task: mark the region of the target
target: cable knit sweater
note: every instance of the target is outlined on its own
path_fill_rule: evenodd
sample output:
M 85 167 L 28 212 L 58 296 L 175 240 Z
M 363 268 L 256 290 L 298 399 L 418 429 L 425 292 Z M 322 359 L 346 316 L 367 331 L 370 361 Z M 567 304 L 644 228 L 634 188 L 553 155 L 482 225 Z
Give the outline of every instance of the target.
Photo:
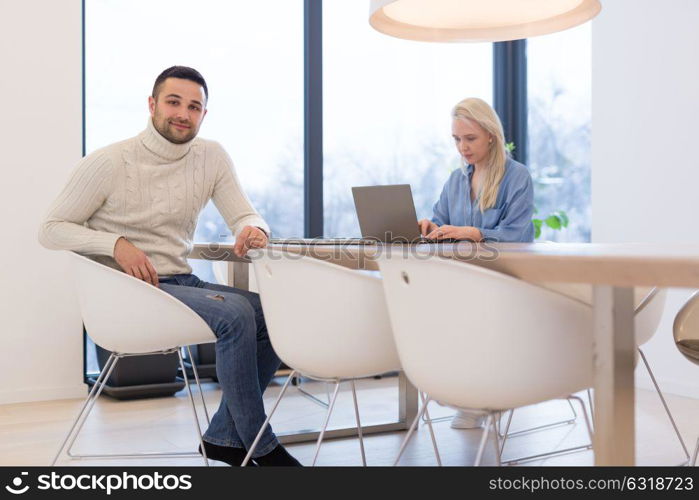
M 136 137 L 104 147 L 84 157 L 74 170 L 67 184 L 53 204 L 40 228 L 39 242 L 47 248 L 69 250 L 92 256 L 97 260 L 119 270 L 113 258 L 114 245 L 121 235 L 147 254 L 160 276 L 192 273 L 186 259 L 191 249 L 198 215 L 211 198 L 234 235 L 246 225 L 258 226 L 269 234 L 269 227 L 255 210 L 241 188 L 231 160 L 218 142 L 197 138 L 183 144 L 173 144 L 159 134 L 149 118 L 147 129 Z

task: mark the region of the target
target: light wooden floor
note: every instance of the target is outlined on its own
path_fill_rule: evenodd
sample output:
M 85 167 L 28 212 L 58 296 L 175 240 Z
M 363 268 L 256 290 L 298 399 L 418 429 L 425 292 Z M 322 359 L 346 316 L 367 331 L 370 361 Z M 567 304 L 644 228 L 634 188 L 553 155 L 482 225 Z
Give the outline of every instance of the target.
M 85 453 L 165 450 L 188 451 L 196 449 L 196 436 L 186 392 L 182 391 L 174 397 L 121 402 L 105 397 L 98 402 L 76 443 L 75 451 Z M 82 402 L 78 400 L 53 401 L 0 406 L 0 465 L 48 465 Z M 683 454 L 656 394 L 649 391 L 637 390 L 637 464 L 642 465 L 677 465 L 683 460 Z M 505 459 L 570 447 L 589 442 L 583 421 L 580 417 L 576 423 L 508 439 L 504 455 Z M 363 425 L 394 418 L 397 413 L 397 378 L 389 377 L 380 380 L 368 379 L 358 383 L 360 409 Z M 281 432 L 320 427 L 326 410 L 291 388 L 273 420 L 274 431 Z M 479 430 L 454 430 L 449 427 L 449 419 L 435 424 L 436 437 L 445 466 L 472 465 L 480 436 Z M 573 414 L 565 401 L 552 401 L 516 411 L 512 431 L 568 418 Z M 699 434 L 699 400 L 667 395 L 667 399 L 691 453 Z M 368 464 L 378 466 L 392 465 L 405 432 L 366 436 L 365 443 Z M 361 466 L 358 442 L 354 439 L 325 441 L 320 454 L 318 465 Z M 436 464 L 427 427 L 421 424 L 400 464 L 432 466 Z M 63 465 L 202 465 L 202 460 L 198 458 L 105 460 L 71 460 L 64 458 L 58 462 Z M 331 425 L 352 425 L 354 421 L 351 393 L 348 386 L 340 395 Z M 526 465 L 593 465 L 593 456 L 590 450 L 528 463 Z M 288 444 L 289 451 L 307 466 L 312 462 L 315 444 Z M 212 414 L 218 405 L 220 394 L 217 384 L 204 384 L 207 404 Z M 306 382 L 303 387 L 320 397 L 325 397 L 325 384 Z M 275 383 L 269 387 L 265 395 L 266 405 L 271 406 L 281 386 Z M 433 418 L 452 414 L 453 410 L 433 404 L 429 407 Z M 485 465 L 494 464 L 492 446 L 488 446 L 484 460 Z

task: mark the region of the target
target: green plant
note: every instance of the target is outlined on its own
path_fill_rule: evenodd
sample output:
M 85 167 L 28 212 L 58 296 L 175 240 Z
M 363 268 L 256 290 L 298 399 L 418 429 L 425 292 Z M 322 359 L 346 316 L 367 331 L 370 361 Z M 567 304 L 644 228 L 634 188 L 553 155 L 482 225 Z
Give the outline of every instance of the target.
M 565 211 L 560 210 L 550 214 L 545 218 L 535 218 L 531 220 L 534 225 L 535 231 L 535 239 L 538 239 L 541 235 L 541 231 L 544 224 L 548 227 L 554 230 L 561 230 L 569 225 L 569 219 Z M 535 207 L 534 213 L 537 215 L 538 211 Z

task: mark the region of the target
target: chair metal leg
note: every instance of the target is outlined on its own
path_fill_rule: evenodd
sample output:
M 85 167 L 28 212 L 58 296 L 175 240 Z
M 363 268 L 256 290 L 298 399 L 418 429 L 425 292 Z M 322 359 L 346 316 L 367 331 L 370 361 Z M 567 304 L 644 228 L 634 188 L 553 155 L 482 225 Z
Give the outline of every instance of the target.
M 195 379 L 201 398 L 206 420 L 208 425 L 210 425 L 210 419 L 204 396 L 203 390 L 198 376 L 198 372 L 190 348 L 190 346 L 186 346 L 187 353 L 190 361 Z
M 489 412 L 483 429 L 480 442 L 475 461 L 474 466 L 480 466 L 480 465 L 485 447 L 490 429 L 493 424 L 493 413 Z
M 539 459 L 550 458 L 556 456 L 560 456 L 580 451 L 584 451 L 592 449 L 592 444 L 582 445 L 568 448 L 551 452 L 547 452 L 511 460 L 502 461 L 502 465 L 515 465 Z
M 364 446 L 362 430 L 359 413 L 358 406 L 355 384 L 355 380 L 350 380 L 352 391 L 354 406 L 357 428 L 358 432 L 358 437 L 362 459 L 362 464 L 366 467 L 367 465 Z
M 577 396 L 571 395 L 568 399 L 575 399 L 581 406 L 583 415 L 590 440 L 590 444 L 577 446 L 559 450 L 552 451 L 505 461 L 501 462 L 506 465 L 513 465 L 539 459 L 548 458 L 555 456 L 558 456 L 570 453 L 592 449 L 592 430 L 585 405 L 584 401 Z
M 112 353 L 99 376 L 88 395 L 81 409 L 77 415 L 70 429 L 66 435 L 53 460 L 50 465 L 54 467 L 68 440 L 71 436 L 76 426 L 80 420 L 96 392 L 102 391 L 100 390 L 102 379 L 108 379 L 108 375 L 110 375 L 114 365 L 116 364 L 116 356 Z M 80 429 L 75 434 L 79 433 Z
M 315 467 L 322 443 L 323 438 L 327 428 L 339 391 L 340 381 L 337 381 L 332 397 L 329 404 L 327 412 L 325 421 L 322 428 L 317 441 L 316 448 L 312 464 Z
M 419 421 L 422 417 L 426 411 L 427 406 L 426 404 L 430 402 L 430 399 L 428 398 L 425 403 L 415 417 L 402 443 L 397 456 L 395 460 L 393 465 L 397 466 L 404 451 Z
M 510 432 L 506 437 L 512 437 L 550 428 L 566 425 L 570 425 L 574 424 L 578 417 L 577 413 L 571 403 L 568 400 L 567 402 L 573 414 L 572 418 L 559 421 L 525 429 L 514 432 Z M 505 438 L 504 434 L 500 434 L 500 438 Z M 510 421 L 512 417 L 510 414 Z M 510 411 L 514 412 L 514 409 Z
M 586 391 L 589 405 L 589 412 L 593 429 L 595 425 L 594 417 L 595 419 L 594 412 L 594 405 L 593 400 L 592 391 L 589 387 Z
M 593 429 L 589 418 L 586 409 L 583 399 L 575 395 L 571 395 L 566 399 L 576 401 L 580 404 L 586 426 L 591 443 L 593 439 Z
M 511 409 L 508 413 L 508 417 L 504 432 L 502 436 L 502 441 L 500 449 L 500 458 L 502 458 L 502 453 L 504 449 L 505 444 L 509 435 L 509 431 L 511 423 L 514 413 L 515 409 Z
M 77 459 L 88 458 L 102 459 L 103 458 L 111 459 L 116 458 L 155 458 L 178 457 L 200 457 L 201 455 L 196 452 L 162 452 L 158 451 L 131 453 L 95 454 L 81 454 L 73 453 L 72 449 L 77 438 L 82 428 L 106 384 L 106 382 L 111 374 L 118 360 L 123 357 L 134 356 L 130 354 L 112 354 L 101 372 L 90 393 L 87 400 L 66 439 L 68 442 L 66 449 L 66 454 L 71 458 Z M 179 363 L 185 377 L 185 384 L 190 396 L 190 401 L 196 420 L 200 437 L 201 435 L 201 430 L 188 379 L 184 370 L 183 363 Z M 180 349 L 177 350 L 180 360 L 182 359 Z M 199 443 L 202 444 L 202 453 L 205 454 L 201 438 Z M 57 460 L 61 450 L 60 449 L 53 463 Z M 73 431 L 77 424 L 77 430 Z M 79 419 L 82 414 L 82 420 Z
M 209 463 L 204 444 L 202 431 L 198 416 L 194 399 L 184 364 L 182 356 L 181 350 L 177 348 L 177 352 L 181 369 L 190 401 L 196 428 L 198 434 L 201 450 L 205 466 L 209 466 Z M 193 362 L 191 366 L 194 366 Z
M 686 459 L 689 460 L 690 456 L 689 452 L 681 435 L 664 397 L 660 389 L 645 355 L 639 346 L 638 351 L 650 376 L 654 386 L 672 426 L 685 454 Z
M 447 416 L 438 417 L 431 419 L 431 423 L 435 423 L 443 421 L 450 420 L 453 418 L 453 415 L 445 415 Z M 429 416 L 428 418 L 426 415 L 423 415 L 422 419 L 426 424 L 428 421 Z
M 497 432 L 501 441 L 499 457 L 501 461 L 503 452 L 508 438 L 554 427 L 573 424 L 577 419 L 578 414 L 568 398 L 567 402 L 573 414 L 573 418 L 542 425 L 513 432 L 509 432 L 515 409 L 510 410 L 504 433 Z M 527 461 L 544 456 L 550 456 L 550 453 L 535 455 L 507 461 L 502 463 L 510 465 Z M 558 452 L 550 452 L 553 454 L 563 453 L 565 451 L 588 449 L 588 445 L 583 447 L 576 447 Z
M 287 389 L 290 383 L 296 374 L 297 373 L 294 369 L 289 375 L 269 414 L 261 427 L 246 456 L 241 465 L 241 467 L 246 466 L 255 450 L 262 436 L 265 429 L 268 425 Z
M 492 430 L 493 438 L 493 442 L 495 451 L 496 465 L 501 466 L 502 465 L 501 460 L 501 449 L 499 441 L 500 436 L 498 427 L 497 423 L 500 419 L 500 411 L 493 418 Z
M 297 375 L 296 379 L 296 383 L 295 385 L 298 391 L 305 397 L 325 408 L 327 408 L 329 403 L 324 401 L 302 388 L 302 375 Z M 328 401 L 330 400 L 330 396 L 328 390 L 328 385 L 329 384 L 325 383 L 326 391 L 326 396 Z
M 698 438 L 690 463 L 691 466 L 696 466 L 697 462 L 697 458 L 699 453 L 699 438 Z
M 112 364 L 109 368 L 105 377 L 103 377 L 101 381 L 99 376 L 88 398 L 90 398 L 89 403 L 82 419 L 79 423 L 76 430 L 68 443 L 66 450 L 67 455 L 72 458 L 86 458 L 86 455 L 73 454 L 72 450 L 74 443 L 82 429 L 86 421 L 108 380 L 110 375 L 117 363 L 121 358 L 121 356 L 113 353 L 114 357 Z M 98 384 L 99 381 L 99 386 L 95 393 L 95 389 Z M 105 372 L 104 368 L 101 372 Z
M 429 399 L 427 399 L 424 393 L 420 391 L 420 396 L 422 400 L 426 417 L 426 421 L 429 431 L 436 459 L 438 466 L 442 466 L 441 458 L 438 449 L 434 432 L 432 425 L 432 420 L 429 415 L 428 408 Z

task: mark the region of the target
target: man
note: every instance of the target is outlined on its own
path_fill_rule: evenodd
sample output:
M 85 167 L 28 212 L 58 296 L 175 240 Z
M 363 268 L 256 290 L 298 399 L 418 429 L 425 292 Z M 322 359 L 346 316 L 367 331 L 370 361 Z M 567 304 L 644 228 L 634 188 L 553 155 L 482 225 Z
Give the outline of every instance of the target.
M 221 404 L 204 437 L 207 457 L 239 466 L 265 419 L 262 394 L 280 363 L 270 344 L 258 294 L 204 282 L 192 274 L 186 259 L 191 247 L 198 214 L 211 198 L 236 238 L 234 249 L 235 255 L 244 256 L 248 249 L 267 245 L 268 226 L 255 210 L 239 185 L 231 159 L 218 143 L 196 137 L 207 110 L 208 89 L 204 78 L 193 68 L 174 66 L 163 71 L 156 79 L 149 102 L 150 118 L 146 129 L 137 136 L 102 148 L 83 158 L 51 208 L 40 229 L 39 240 L 46 248 L 77 251 L 159 288 L 185 303 L 204 319 L 216 335 L 217 374 L 223 393 Z M 258 444 L 254 461 L 257 465 L 300 465 L 278 442 L 270 428 Z

